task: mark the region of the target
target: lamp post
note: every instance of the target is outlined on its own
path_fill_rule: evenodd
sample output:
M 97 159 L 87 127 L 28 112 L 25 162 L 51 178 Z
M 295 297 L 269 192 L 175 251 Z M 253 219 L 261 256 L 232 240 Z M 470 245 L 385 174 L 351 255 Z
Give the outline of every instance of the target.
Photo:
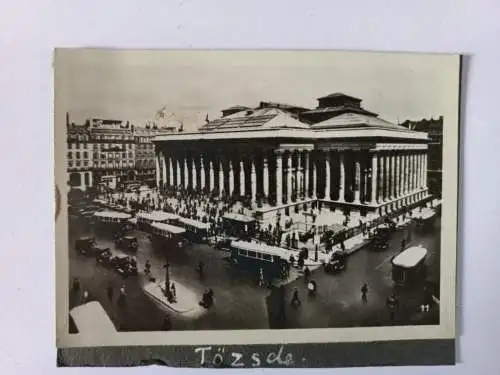
M 171 297 L 170 296 L 170 279 L 169 268 L 170 266 L 168 262 L 164 265 L 165 271 L 165 288 L 164 293 L 167 298 Z
M 371 168 L 365 168 L 363 171 L 365 176 L 364 180 L 363 193 L 363 201 L 366 202 L 367 200 L 367 195 L 369 183 L 369 180 L 371 183 L 371 176 L 372 178 L 371 172 Z

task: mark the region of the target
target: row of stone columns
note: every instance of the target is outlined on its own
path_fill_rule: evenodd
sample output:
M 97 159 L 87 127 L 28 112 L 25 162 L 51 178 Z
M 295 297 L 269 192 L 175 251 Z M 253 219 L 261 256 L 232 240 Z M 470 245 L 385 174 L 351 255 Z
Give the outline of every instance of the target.
M 374 205 L 393 200 L 423 189 L 427 186 L 427 154 L 405 151 L 350 152 L 349 168 L 346 168 L 345 152 L 336 152 L 338 165 L 333 165 L 332 154 L 328 152 L 305 151 L 293 152 L 285 152 L 277 151 L 275 155 L 274 175 L 276 194 L 276 201 L 278 205 L 285 200 L 282 193 L 286 192 L 286 202 L 291 203 L 293 193 L 304 198 L 318 198 L 318 169 L 322 168 L 324 181 L 324 191 L 321 197 L 330 201 L 334 190 L 339 202 L 344 202 L 349 178 L 349 190 L 353 193 L 354 203 L 368 202 Z M 230 195 L 235 193 L 235 178 L 239 181 L 239 192 L 241 196 L 249 195 L 254 202 L 257 194 L 256 160 L 250 160 L 248 169 L 243 161 L 235 162 L 231 160 L 225 165 L 219 160 L 208 160 L 208 181 L 206 181 L 205 163 L 201 155 L 197 163 L 194 159 L 166 157 L 161 153 L 156 161 L 156 178 L 159 186 L 161 181 L 171 186 L 175 184 L 188 187 L 191 173 L 191 188 L 215 190 L 215 170 L 217 165 L 218 175 L 218 190 L 221 195 L 227 183 Z M 259 189 L 267 198 L 270 193 L 270 174 L 268 157 L 262 157 L 262 184 Z M 337 183 L 332 185 L 332 170 L 338 168 Z M 247 187 L 246 178 L 250 178 L 250 191 L 246 191 Z M 238 163 L 239 176 L 235 176 L 235 164 Z M 293 155 L 296 161 L 294 167 Z M 181 182 L 181 168 L 183 178 Z

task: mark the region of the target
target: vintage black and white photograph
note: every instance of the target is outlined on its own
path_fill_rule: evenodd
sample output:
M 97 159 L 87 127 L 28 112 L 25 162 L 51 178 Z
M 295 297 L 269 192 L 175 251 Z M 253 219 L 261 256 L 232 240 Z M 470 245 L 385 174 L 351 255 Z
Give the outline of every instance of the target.
M 70 49 L 55 52 L 55 166 L 60 208 L 56 218 L 58 345 L 104 345 L 120 341 L 130 345 L 137 343 L 194 344 L 230 335 L 227 342 L 323 341 L 454 337 L 459 87 L 460 60 L 458 55 L 293 51 L 137 51 Z

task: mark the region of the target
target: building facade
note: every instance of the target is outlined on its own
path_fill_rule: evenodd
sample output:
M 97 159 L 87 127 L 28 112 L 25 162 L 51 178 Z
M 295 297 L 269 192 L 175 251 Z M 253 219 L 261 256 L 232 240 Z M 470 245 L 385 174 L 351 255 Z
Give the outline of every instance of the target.
M 172 127 L 165 127 L 159 128 L 153 124 L 149 124 L 144 128 L 134 127 L 135 153 L 135 176 L 136 180 L 154 187 L 156 183 L 156 176 L 155 149 L 152 140 L 155 136 L 173 132 L 176 128 Z
M 155 166 L 155 156 L 152 147 L 151 138 L 157 135 L 172 131 L 172 128 L 164 128 L 160 129 L 155 126 L 137 127 L 125 121 L 108 119 L 88 119 L 84 125 L 78 125 L 69 122 L 69 115 L 67 115 L 67 137 L 68 151 L 67 155 L 68 165 L 68 182 L 71 187 L 85 190 L 90 187 L 100 187 L 114 189 L 120 185 L 133 182 L 154 184 Z
M 383 214 L 427 198 L 427 163 L 428 137 L 426 133 L 413 131 L 382 119 L 361 107 L 361 99 L 338 93 L 318 99 L 318 108 L 310 109 L 277 103 L 262 102 L 255 108 L 237 106 L 222 110 L 223 116 L 200 127 L 198 131 L 163 135 L 155 138 L 157 172 L 156 181 L 159 186 L 182 186 L 188 189 L 202 189 L 213 194 L 240 196 L 250 200 L 257 213 L 265 216 L 296 206 L 307 208 L 308 204 L 318 202 L 323 206 L 351 212 L 359 212 L 362 216 Z
M 431 118 L 430 120 L 425 119 L 418 121 L 405 121 L 402 125 L 412 130 L 424 132 L 428 133 L 430 140 L 428 148 L 428 158 L 427 173 L 429 193 L 440 198 L 442 194 L 442 176 L 443 154 L 443 115 L 436 119 Z

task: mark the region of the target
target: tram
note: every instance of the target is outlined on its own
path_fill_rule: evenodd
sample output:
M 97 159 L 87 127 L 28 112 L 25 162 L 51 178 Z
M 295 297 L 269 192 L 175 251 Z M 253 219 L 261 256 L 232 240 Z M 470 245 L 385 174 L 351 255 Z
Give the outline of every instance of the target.
M 210 228 L 210 224 L 191 219 L 180 217 L 179 220 L 179 224 L 184 227 L 186 231 L 185 236 L 187 239 L 195 243 L 203 243 L 207 242 Z
M 179 217 L 178 215 L 161 211 L 154 211 L 152 212 L 141 212 L 136 214 L 137 224 L 138 229 L 147 232 L 151 232 L 151 223 L 162 223 L 175 225 L 178 223 Z
M 186 244 L 186 239 L 183 237 L 186 232 L 184 228 L 163 223 L 157 223 L 155 222 L 151 224 L 151 237 L 150 237 L 154 247 L 159 248 L 177 248 L 175 249 L 183 248 Z
M 122 231 L 128 227 L 129 223 L 128 221 L 131 217 L 131 215 L 126 213 L 121 212 L 109 211 L 102 211 L 94 213 L 92 222 L 95 229 L 99 230 L 114 231 Z
M 222 217 L 223 223 L 223 228 L 225 233 L 229 236 L 244 239 L 249 239 L 255 236 L 256 230 L 256 225 L 257 221 L 253 218 L 244 215 L 233 213 L 227 213 Z
M 102 338 L 106 339 L 117 334 L 117 330 L 110 318 L 100 303 L 96 301 L 92 301 L 76 307 L 72 308 L 69 313 L 70 318 L 69 321 L 70 333 L 77 334 L 80 338 L 85 339 L 91 342 L 96 339 Z
M 242 241 L 232 241 L 230 246 L 231 252 L 231 261 L 234 266 L 245 269 L 258 275 L 262 271 L 265 279 L 270 280 L 283 277 L 286 275 L 289 268 L 289 252 L 279 247 L 271 246 L 261 243 L 254 243 Z
M 425 280 L 427 276 L 427 267 L 425 262 L 428 252 L 424 247 L 419 246 L 415 246 L 406 249 L 397 255 L 392 259 L 392 274 L 393 280 L 396 286 L 411 287 L 421 285 Z

